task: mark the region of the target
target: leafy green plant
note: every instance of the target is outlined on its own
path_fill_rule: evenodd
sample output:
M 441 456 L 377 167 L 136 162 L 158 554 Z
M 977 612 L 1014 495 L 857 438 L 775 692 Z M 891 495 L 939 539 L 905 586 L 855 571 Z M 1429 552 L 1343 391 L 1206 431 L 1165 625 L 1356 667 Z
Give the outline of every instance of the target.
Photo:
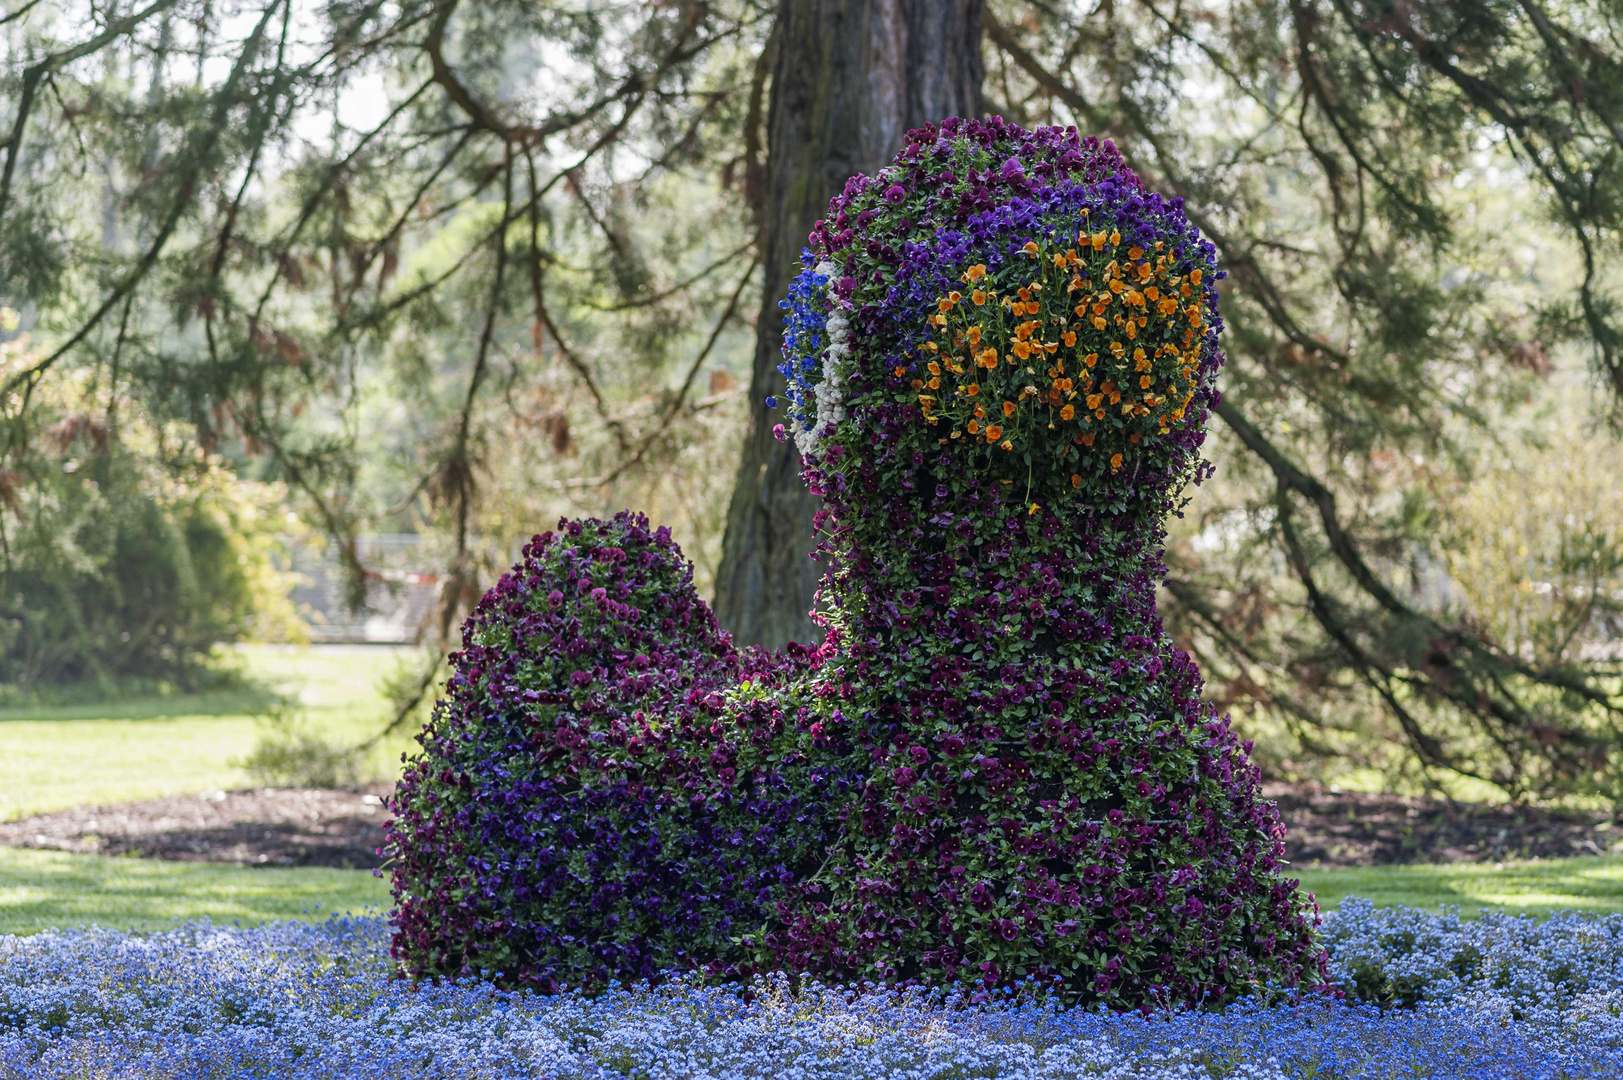
M 265 719 L 266 729 L 251 752 L 238 763 L 258 784 L 269 787 L 353 788 L 359 781 L 362 753 L 360 747 L 344 744 L 326 737 L 295 716 L 284 711 L 278 711 Z
M 0 694 L 11 704 L 209 689 L 231 681 L 232 674 L 211 661 L 215 644 L 253 637 L 297 637 L 302 629 L 286 596 L 290 580 L 274 568 L 275 527 L 286 524 L 266 511 L 283 500 L 281 487 L 240 480 L 216 457 L 174 446 L 165 428 L 131 405 L 117 415 L 96 410 L 93 379 L 54 384 L 37 392 L 29 439 L 0 473 Z M 0 344 L 0 373 L 23 367 L 37 359 L 25 334 Z

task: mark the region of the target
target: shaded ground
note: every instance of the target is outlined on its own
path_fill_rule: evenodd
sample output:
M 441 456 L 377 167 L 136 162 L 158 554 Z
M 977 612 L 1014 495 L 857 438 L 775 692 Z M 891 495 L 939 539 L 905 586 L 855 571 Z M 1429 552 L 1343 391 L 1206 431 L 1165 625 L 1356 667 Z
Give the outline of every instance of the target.
M 180 796 L 99 808 L 80 808 L 39 815 L 0 825 L 0 844 L 106 855 L 136 855 L 172 860 L 270 866 L 310 866 L 370 868 L 380 864 L 375 850 L 383 841 L 382 825 L 387 816 L 381 797 L 389 788 L 381 786 L 357 792 L 319 789 L 263 789 Z
M 1313 785 L 1266 784 L 1264 796 L 1277 802 L 1287 828 L 1286 858 L 1297 866 L 1347 867 L 1423 863 L 1494 862 L 1509 859 L 1550 858 L 1623 852 L 1623 829 L 1614 829 L 1605 814 L 1506 806 L 1496 806 L 1394 796 L 1336 792 Z
M 113 855 L 128 854 L 171 860 L 269 866 L 376 867 L 386 813 L 381 798 L 389 788 L 380 786 L 356 792 L 315 789 L 263 789 L 180 796 L 103 808 L 78 808 L 0 824 L 0 845 Z M 1623 851 L 1623 829 L 1613 829 L 1605 815 L 1335 792 L 1308 785 L 1269 784 L 1264 794 L 1278 803 L 1287 826 L 1287 859 L 1297 866 L 1349 867 L 1417 863 L 1493 862 L 1516 858 L 1549 858 Z

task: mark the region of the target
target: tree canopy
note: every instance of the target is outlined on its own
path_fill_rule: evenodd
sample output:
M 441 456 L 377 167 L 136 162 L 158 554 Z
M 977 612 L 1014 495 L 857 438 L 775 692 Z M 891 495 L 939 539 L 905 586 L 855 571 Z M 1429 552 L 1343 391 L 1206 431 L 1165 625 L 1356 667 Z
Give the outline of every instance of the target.
M 68 456 L 49 432 L 73 417 L 107 435 L 81 452 L 117 459 L 134 427 L 151 434 L 141 453 L 176 478 L 219 467 L 286 484 L 307 516 L 337 539 L 389 522 L 437 536 L 446 567 L 440 636 L 545 514 L 650 499 L 668 508 L 712 580 L 743 426 L 760 427 L 777 325 L 754 316 L 804 239 L 771 200 L 797 179 L 817 191 L 839 182 L 827 155 L 774 172 L 769 121 L 834 107 L 802 82 L 791 95 L 779 58 L 810 47 L 793 1 L 520 3 L 513 0 L 12 2 L 0 18 L 0 304 L 20 313 L 0 377 L 0 489 L 18 522 L 50 502 Z M 1150 186 L 1179 197 L 1220 252 L 1229 356 L 1212 479 L 1173 538 L 1169 622 L 1207 669 L 1210 693 L 1276 741 L 1279 769 L 1326 753 L 1430 779 L 1473 776 L 1513 795 L 1617 794 L 1623 739 L 1623 514 L 1609 484 L 1623 402 L 1623 315 L 1616 304 L 1623 225 L 1623 10 L 1618 4 L 1483 0 L 1364 4 L 1346 0 L 1097 0 L 825 4 L 827 41 L 857 25 L 931 26 L 971 18 L 951 39 L 984 69 L 980 108 L 1023 124 L 1060 123 L 1111 139 Z M 843 86 L 884 86 L 855 77 L 906 43 L 841 58 Z M 780 586 L 770 602 L 804 612 L 810 595 Z M 25 531 L 0 532 L 14 574 Z M 358 600 L 367 569 L 349 555 Z

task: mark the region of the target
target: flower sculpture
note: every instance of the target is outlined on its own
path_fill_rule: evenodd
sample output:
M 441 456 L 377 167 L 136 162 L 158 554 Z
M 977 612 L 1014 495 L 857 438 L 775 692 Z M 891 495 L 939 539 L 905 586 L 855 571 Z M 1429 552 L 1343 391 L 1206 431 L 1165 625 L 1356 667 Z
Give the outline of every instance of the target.
M 692 586 L 691 571 L 665 528 L 651 529 L 643 516 L 623 512 L 610 521 L 566 522 L 528 544 L 518 565 L 485 595 L 463 626 L 463 650 L 451 657 L 455 669 L 390 802 L 387 842 L 396 901 L 393 953 L 407 975 L 501 973 L 506 981 L 548 990 L 569 986 L 597 989 L 608 979 L 654 978 L 667 969 L 705 966 L 720 973 L 750 970 L 751 954 L 731 939 L 761 929 L 770 899 L 816 868 L 806 866 L 830 826 L 823 806 L 847 801 L 850 781 L 783 753 L 790 678 L 807 664 L 805 650 L 735 652 Z
M 566 524 L 563 537 L 539 540 L 468 621 L 469 646 L 393 802 L 398 956 L 410 973 L 501 970 L 522 982 L 588 984 L 694 966 L 725 976 L 778 967 L 828 978 L 1004 986 L 1034 976 L 1071 999 L 1134 1007 L 1151 997 L 1221 1002 L 1257 982 L 1317 986 L 1324 971 L 1307 908 L 1280 860 L 1282 827 L 1237 736 L 1199 698 L 1199 672 L 1164 633 L 1154 605 L 1168 512 L 1205 467 L 1198 458 L 1221 358 L 1214 253 L 1173 202 L 1146 191 L 1111 146 L 1056 127 L 1029 132 L 994 118 L 920 128 L 878 177 L 853 177 L 817 227 L 786 306 L 786 415 L 821 510 L 825 642 L 817 651 L 736 655 L 692 591 L 673 546 L 638 519 Z

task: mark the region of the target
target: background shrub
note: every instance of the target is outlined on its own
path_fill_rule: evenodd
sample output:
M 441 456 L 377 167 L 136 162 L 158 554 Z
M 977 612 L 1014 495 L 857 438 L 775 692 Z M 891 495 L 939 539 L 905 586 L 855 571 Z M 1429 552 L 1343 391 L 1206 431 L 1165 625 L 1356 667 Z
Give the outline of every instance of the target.
M 31 476 L 0 469 L 0 498 L 8 515 L 0 548 L 0 698 L 9 704 L 104 698 L 120 693 L 203 689 L 231 676 L 209 662 L 215 645 L 251 637 L 295 635 L 303 629 L 287 598 L 288 581 L 270 561 L 277 542 L 263 504 L 283 498 L 272 486 L 237 480 L 217 462 L 202 459 L 185 482 L 167 478 L 135 454 L 101 445 L 94 431 L 68 418 L 56 443 L 27 463 Z

